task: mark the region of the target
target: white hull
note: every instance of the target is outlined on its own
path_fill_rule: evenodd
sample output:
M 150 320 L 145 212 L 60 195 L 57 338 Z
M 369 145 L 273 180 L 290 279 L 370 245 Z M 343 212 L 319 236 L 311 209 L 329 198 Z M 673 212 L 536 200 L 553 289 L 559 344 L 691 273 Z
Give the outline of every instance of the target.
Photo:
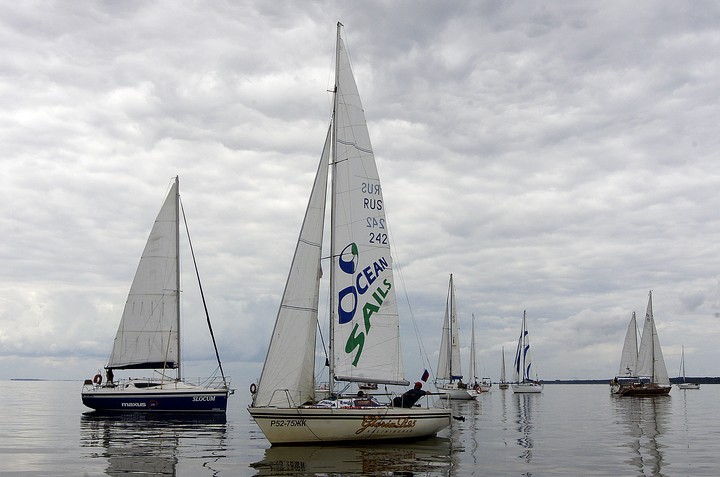
M 438 392 L 444 394 L 443 398 L 448 398 L 452 400 L 470 400 L 474 399 L 477 394 L 472 392 L 472 390 L 459 388 L 455 387 L 446 387 L 438 386 Z
M 258 408 L 248 407 L 249 412 L 271 444 L 291 444 L 380 440 L 413 439 L 433 436 L 451 424 L 451 410 L 445 409 L 376 407 L 376 408 Z
M 700 387 L 700 385 L 696 383 L 680 383 L 677 385 L 679 389 L 699 389 Z
M 523 383 L 519 384 L 512 384 L 511 386 L 514 393 L 541 393 L 543 390 L 543 385 L 534 383 Z

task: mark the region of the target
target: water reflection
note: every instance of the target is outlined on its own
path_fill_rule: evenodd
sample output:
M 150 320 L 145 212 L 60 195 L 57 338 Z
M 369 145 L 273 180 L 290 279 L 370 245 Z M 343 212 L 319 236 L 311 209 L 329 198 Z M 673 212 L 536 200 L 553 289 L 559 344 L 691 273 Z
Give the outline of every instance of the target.
M 517 418 L 515 422 L 517 426 L 517 430 L 520 435 L 516 440 L 517 444 L 522 448 L 522 452 L 518 457 L 528 463 L 532 461 L 532 453 L 533 445 L 532 432 L 533 426 L 532 417 L 534 404 L 539 395 L 535 394 L 528 394 L 520 393 L 514 395 L 517 405 Z
M 212 471 L 212 464 L 225 455 L 226 421 L 225 415 L 181 416 L 159 416 L 144 414 L 109 414 L 86 413 L 81 416 L 80 435 L 80 446 L 88 448 L 97 448 L 97 452 L 90 454 L 92 458 L 100 458 L 107 459 L 107 466 L 105 471 L 106 475 L 135 475 L 176 476 L 180 448 L 184 458 L 190 454 L 203 460 L 203 466 Z
M 629 438 L 622 445 L 631 449 L 631 455 L 624 461 L 637 469 L 641 475 L 662 476 L 663 459 L 662 446 L 657 443 L 667 429 L 671 411 L 671 399 L 665 395 L 657 397 L 618 397 L 612 400 L 618 422 L 625 427 L 625 436 Z
M 425 476 L 449 476 L 451 467 L 451 440 L 446 438 L 436 437 L 408 443 L 349 444 L 345 446 L 273 446 L 267 449 L 262 460 L 251 465 L 256 471 L 256 476 L 304 476 L 327 475 L 339 476 L 350 475 L 395 475 L 412 476 L 418 474 Z

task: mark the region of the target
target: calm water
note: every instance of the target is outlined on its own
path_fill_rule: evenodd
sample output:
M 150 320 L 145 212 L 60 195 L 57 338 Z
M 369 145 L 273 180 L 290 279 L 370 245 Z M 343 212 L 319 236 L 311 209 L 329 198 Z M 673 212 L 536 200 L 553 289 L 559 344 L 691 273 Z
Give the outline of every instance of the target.
M 714 416 L 720 385 L 705 385 L 699 390 L 673 390 L 667 398 L 617 398 L 610 396 L 607 385 L 547 385 L 542 395 L 517 395 L 496 389 L 473 402 L 454 404 L 455 412 L 467 418 L 436 438 L 405 445 L 394 444 L 336 447 L 270 447 L 245 410 L 249 398 L 240 391 L 231 398 L 226 421 L 203 418 L 193 421 L 155 421 L 136 416 L 97 419 L 85 415 L 80 399 L 81 383 L 0 381 L 0 475 L 117 475 L 244 476 L 269 475 L 354 476 L 363 475 L 470 476 L 474 475 L 555 476 L 595 475 L 600 476 L 681 475 L 708 476 L 719 475 L 720 429 Z

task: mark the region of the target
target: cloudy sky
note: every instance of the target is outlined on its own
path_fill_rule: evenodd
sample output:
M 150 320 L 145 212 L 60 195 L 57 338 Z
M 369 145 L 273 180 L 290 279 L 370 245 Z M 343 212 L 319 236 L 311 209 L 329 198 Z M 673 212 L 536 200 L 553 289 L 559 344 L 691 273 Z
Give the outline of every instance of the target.
M 671 376 L 677 375 L 683 344 L 689 375 L 719 375 L 720 250 L 720 111 L 720 6 L 714 2 L 430 2 L 384 1 L 280 2 L 25 2 L 0 4 L 0 165 L 0 380 L 17 377 L 85 379 L 105 364 L 139 257 L 172 178 L 177 174 L 220 352 L 236 386 L 243 389 L 259 374 L 330 116 L 336 21 L 342 20 L 380 171 L 395 250 L 407 377 L 415 380 L 428 361 L 435 367 L 449 274 L 455 275 L 466 368 L 471 314 L 475 315 L 480 373 L 498 379 L 502 346 L 511 360 L 523 312 L 527 310 L 533 353 L 540 379 L 611 378 L 617 371 L 622 341 L 632 310 L 642 318 L 651 288 L 660 339 Z M 191 274 L 183 277 L 185 350 L 191 376 L 212 370 L 212 353 Z

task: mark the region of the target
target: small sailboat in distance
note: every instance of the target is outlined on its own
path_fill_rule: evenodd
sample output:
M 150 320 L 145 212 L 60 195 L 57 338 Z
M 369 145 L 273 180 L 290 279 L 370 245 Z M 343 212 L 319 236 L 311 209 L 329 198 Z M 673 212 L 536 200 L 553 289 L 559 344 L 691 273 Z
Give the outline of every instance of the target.
M 683 382 L 678 383 L 678 389 L 699 389 L 700 385 L 698 383 L 688 382 L 686 379 L 685 365 L 684 350 L 684 344 L 682 347 L 681 355 L 680 374 Z
M 636 340 L 635 321 L 634 313 L 628 328 L 623 348 L 619 373 L 610 383 L 611 393 L 616 395 L 627 396 L 644 396 L 665 395 L 669 394 L 671 387 L 660 344 L 654 319 L 652 303 L 652 291 L 650 291 L 639 349 L 637 353 L 636 365 L 633 367 L 633 340 Z
M 509 383 L 507 382 L 506 375 L 506 367 L 505 360 L 504 345 L 502 348 L 502 356 L 501 367 L 500 380 L 498 385 L 499 389 L 500 389 L 504 390 L 509 388 Z
M 512 385 L 513 393 L 541 393 L 543 389 L 543 384 L 536 379 L 531 379 L 531 370 L 532 362 L 530 352 L 530 342 L 527 327 L 526 313 L 524 310 L 520 338 L 519 336 L 515 360 L 515 381 Z
M 443 324 L 435 385 L 441 393 L 445 393 L 450 400 L 470 400 L 475 398 L 476 393 L 472 393 L 462 381 L 463 376 L 461 366 L 458 323 L 455 290 L 452 273 L 450 274 L 449 285 Z M 474 379 L 471 375 L 469 379 Z

